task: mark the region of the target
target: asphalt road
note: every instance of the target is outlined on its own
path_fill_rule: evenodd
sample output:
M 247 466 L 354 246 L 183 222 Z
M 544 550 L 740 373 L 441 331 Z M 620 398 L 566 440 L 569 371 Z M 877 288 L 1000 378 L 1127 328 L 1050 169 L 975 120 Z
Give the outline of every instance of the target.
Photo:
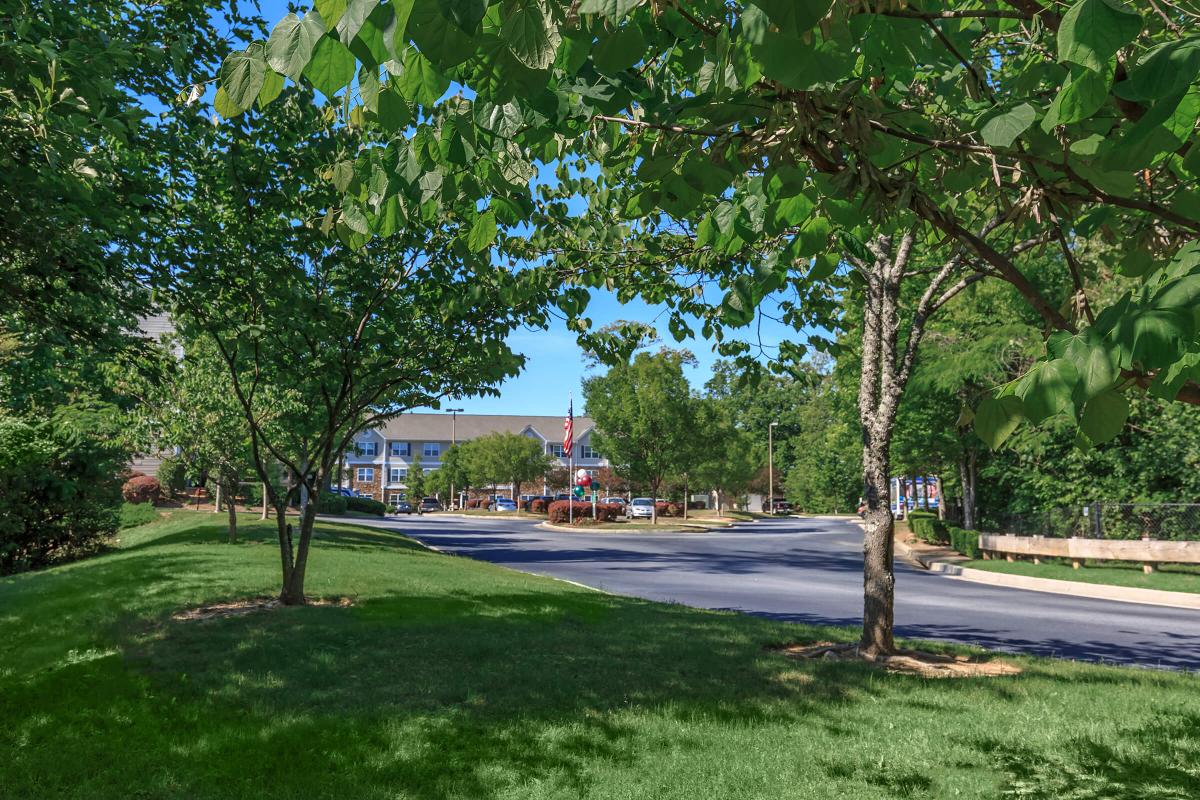
M 594 534 L 554 532 L 511 518 L 469 518 L 435 515 L 385 519 L 376 524 L 397 528 L 438 549 L 529 572 L 567 579 L 615 593 L 712 609 L 734 610 L 796 622 L 858 626 L 862 622 L 861 530 L 848 520 L 787 518 L 746 523 L 718 532 L 694 534 Z M 897 560 L 896 634 L 905 637 L 970 643 L 990 648 L 1094 661 L 1180 669 L 1200 670 L 1200 613 L 1194 611 L 995 587 L 922 571 Z

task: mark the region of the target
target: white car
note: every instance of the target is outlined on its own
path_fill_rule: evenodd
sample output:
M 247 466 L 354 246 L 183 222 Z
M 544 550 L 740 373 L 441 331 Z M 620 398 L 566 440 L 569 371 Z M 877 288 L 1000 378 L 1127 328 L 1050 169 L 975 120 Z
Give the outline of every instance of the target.
M 652 498 L 634 498 L 627 507 L 627 514 L 629 518 L 653 518 L 654 514 L 654 502 Z

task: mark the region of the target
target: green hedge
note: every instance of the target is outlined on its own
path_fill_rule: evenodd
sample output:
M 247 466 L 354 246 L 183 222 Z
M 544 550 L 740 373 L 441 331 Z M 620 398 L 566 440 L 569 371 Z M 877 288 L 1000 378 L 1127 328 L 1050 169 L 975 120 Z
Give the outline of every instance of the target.
M 980 557 L 979 538 L 979 532 L 955 527 L 949 527 L 949 541 L 952 548 L 958 552 L 974 560 Z
M 126 502 L 121 506 L 119 516 L 119 528 L 123 529 L 140 526 L 158 520 L 160 516 L 159 510 L 150 503 L 143 503 L 135 504 Z
M 321 514 L 336 515 L 344 515 L 348 508 L 348 498 L 342 495 L 329 492 L 323 492 L 318 501 L 317 512 Z
M 908 516 L 909 526 L 915 536 L 922 541 L 931 544 L 949 544 L 947 527 L 943 521 L 937 518 L 937 515 L 931 512 L 919 511 L 911 511 Z
M 345 498 L 347 505 L 347 510 L 382 516 L 387 512 L 387 506 L 383 502 L 368 498 L 354 497 Z

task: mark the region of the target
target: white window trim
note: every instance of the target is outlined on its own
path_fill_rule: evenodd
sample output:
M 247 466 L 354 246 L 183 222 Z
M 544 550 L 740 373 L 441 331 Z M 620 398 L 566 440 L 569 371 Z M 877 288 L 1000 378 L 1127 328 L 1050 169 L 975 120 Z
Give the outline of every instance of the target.
M 373 457 L 378 455 L 378 451 L 377 442 L 371 441 L 364 441 L 356 443 L 356 455 L 363 457 Z M 370 452 L 367 451 L 369 447 Z
M 408 469 L 405 467 L 391 467 L 389 473 L 389 482 L 394 483 L 402 481 L 406 479 L 408 475 Z
M 422 454 L 422 458 L 436 458 L 440 459 L 441 455 L 441 447 L 440 443 L 434 442 L 423 443 Z M 431 447 L 435 451 L 431 452 Z
M 362 483 L 374 482 L 374 467 L 358 467 L 356 470 L 356 481 Z
M 411 457 L 411 442 L 405 441 L 395 441 L 390 443 L 389 447 L 389 451 L 393 457 Z

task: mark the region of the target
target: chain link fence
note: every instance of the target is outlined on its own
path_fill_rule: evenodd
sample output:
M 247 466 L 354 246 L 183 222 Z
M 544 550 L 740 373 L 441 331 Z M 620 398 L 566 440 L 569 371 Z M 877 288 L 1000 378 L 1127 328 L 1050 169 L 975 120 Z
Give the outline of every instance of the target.
M 1118 539 L 1185 540 L 1200 540 L 1200 504 L 1140 503 L 1129 504 L 1107 503 L 1095 503 L 1082 506 L 1054 509 L 1036 513 L 1013 515 L 1002 518 L 994 525 L 985 525 L 986 529 L 1004 533 L 1064 538 L 1073 537 Z

